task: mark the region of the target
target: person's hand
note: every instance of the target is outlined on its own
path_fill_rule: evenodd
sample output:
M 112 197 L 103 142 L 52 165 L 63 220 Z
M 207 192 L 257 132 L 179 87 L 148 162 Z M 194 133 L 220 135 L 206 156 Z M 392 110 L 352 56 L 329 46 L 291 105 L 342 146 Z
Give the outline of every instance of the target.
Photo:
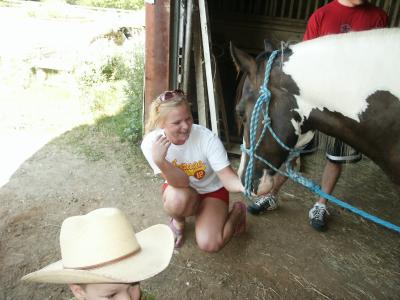
M 159 135 L 154 142 L 152 148 L 152 157 L 155 164 L 158 165 L 162 164 L 165 159 L 168 150 L 171 144 L 171 143 L 165 136 L 161 135 Z

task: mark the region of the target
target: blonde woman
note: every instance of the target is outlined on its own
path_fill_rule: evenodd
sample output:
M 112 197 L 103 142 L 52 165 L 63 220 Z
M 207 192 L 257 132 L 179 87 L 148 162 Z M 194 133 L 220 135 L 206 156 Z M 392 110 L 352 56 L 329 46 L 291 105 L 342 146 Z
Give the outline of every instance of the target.
M 199 248 L 208 252 L 215 252 L 224 247 L 234 234 L 244 232 L 246 223 L 246 205 L 242 202 L 235 202 L 232 209 L 229 213 L 229 192 L 243 192 L 244 188 L 236 173 L 232 169 L 222 142 L 208 129 L 202 126 L 194 124 L 189 103 L 181 90 L 165 91 L 151 104 L 149 119 L 146 125 L 146 134 L 141 146 L 143 152 L 155 174 L 161 174 L 165 179 L 162 195 L 165 210 L 170 217 L 170 226 L 175 235 L 175 247 L 183 246 L 185 218 L 191 216 L 196 216 L 195 226 L 196 240 Z

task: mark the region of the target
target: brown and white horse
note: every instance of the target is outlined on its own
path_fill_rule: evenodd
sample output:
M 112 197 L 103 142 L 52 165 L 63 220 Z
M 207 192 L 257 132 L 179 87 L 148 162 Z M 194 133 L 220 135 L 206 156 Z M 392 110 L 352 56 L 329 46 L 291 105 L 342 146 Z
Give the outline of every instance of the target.
M 282 51 L 273 62 L 268 87 L 271 93 L 269 108 L 269 116 L 271 120 L 271 127 L 284 144 L 290 147 L 301 147 L 311 140 L 316 129 L 330 136 L 337 137 L 372 159 L 388 176 L 395 185 L 400 186 L 400 29 L 380 29 L 327 36 L 289 46 Z M 253 108 L 260 94 L 260 87 L 263 83 L 266 61 L 271 53 L 266 53 L 261 62 L 231 44 L 231 54 L 236 65 L 245 75 L 243 86 L 240 91 L 241 97 L 236 109 L 244 124 L 244 147 L 249 145 L 249 125 Z M 289 152 L 280 146 L 267 130 L 256 153 L 278 168 L 286 159 Z M 258 160 L 255 164 L 252 185 L 255 191 L 262 189 L 265 193 L 273 186 L 261 187 L 262 183 L 269 182 L 274 171 Z M 248 162 L 248 156 L 243 152 L 239 173 L 244 183 L 244 171 Z M 260 134 L 263 120 L 260 121 L 256 135 Z

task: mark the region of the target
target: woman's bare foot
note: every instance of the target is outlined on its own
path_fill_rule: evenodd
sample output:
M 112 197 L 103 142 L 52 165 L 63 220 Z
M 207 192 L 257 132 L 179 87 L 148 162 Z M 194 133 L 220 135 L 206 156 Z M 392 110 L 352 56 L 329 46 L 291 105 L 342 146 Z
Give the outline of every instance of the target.
M 184 240 L 184 225 L 185 225 L 184 221 L 182 222 L 180 222 L 173 218 L 171 218 L 169 223 L 169 227 L 170 227 L 174 234 L 175 240 L 175 248 L 179 248 L 182 247 Z
M 247 207 L 246 209 L 246 204 L 240 201 L 233 203 L 233 210 L 237 210 L 240 215 L 238 224 L 237 225 L 235 229 L 235 235 L 239 235 L 245 232 L 246 230 L 247 222 L 246 217 Z

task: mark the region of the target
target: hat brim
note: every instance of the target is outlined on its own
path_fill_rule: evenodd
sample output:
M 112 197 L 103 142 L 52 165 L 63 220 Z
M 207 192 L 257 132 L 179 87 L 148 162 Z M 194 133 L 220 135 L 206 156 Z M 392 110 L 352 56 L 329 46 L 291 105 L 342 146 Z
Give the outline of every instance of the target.
M 174 237 L 170 228 L 166 225 L 159 224 L 150 227 L 136 234 L 136 238 L 141 248 L 139 252 L 123 260 L 98 268 L 87 270 L 82 270 L 66 269 L 63 267 L 62 260 L 51 264 L 35 272 L 25 275 L 21 280 L 38 282 L 67 284 L 80 283 L 84 284 L 93 283 L 127 283 L 138 282 L 149 278 L 163 271 L 168 265 L 172 256 L 174 245 Z

